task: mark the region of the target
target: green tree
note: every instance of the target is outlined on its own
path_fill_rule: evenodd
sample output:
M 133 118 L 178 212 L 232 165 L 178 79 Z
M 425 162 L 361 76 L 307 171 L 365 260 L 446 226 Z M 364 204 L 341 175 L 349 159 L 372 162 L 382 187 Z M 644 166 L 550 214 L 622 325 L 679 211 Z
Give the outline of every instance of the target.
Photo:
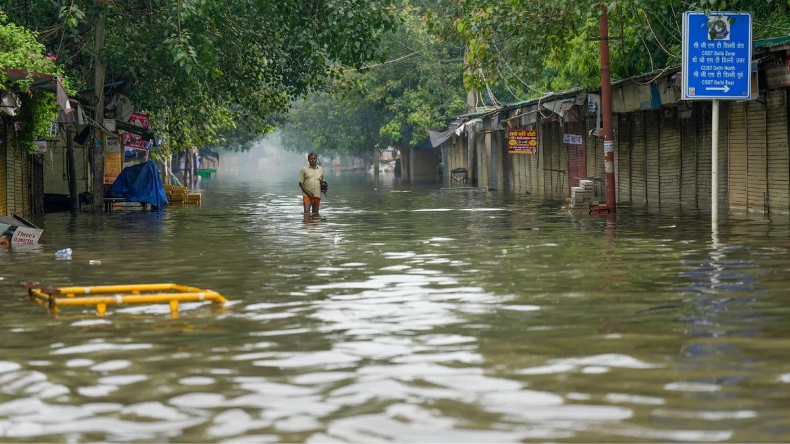
M 370 158 L 376 146 L 381 148 L 390 144 L 399 147 L 414 146 L 426 139 L 428 129 L 443 126 L 444 119 L 463 110 L 465 104 L 462 80 L 463 49 L 441 40 L 427 30 L 424 21 L 425 9 L 406 1 L 402 1 L 397 5 L 398 25 L 394 33 L 382 37 L 381 50 L 388 61 L 371 64 L 358 71 L 346 70 L 341 77 L 335 78 L 329 93 L 315 94 L 295 104 L 283 129 L 283 141 L 285 146 L 298 151 L 310 151 L 347 154 Z
M 601 4 L 605 5 L 609 14 L 610 35 L 612 78 L 626 78 L 635 74 L 660 70 L 680 64 L 681 25 L 682 13 L 687 10 L 707 11 L 720 10 L 751 11 L 755 19 L 755 38 L 790 34 L 789 4 L 775 0 L 622 0 L 617 2 L 582 0 L 465 0 L 439 3 L 429 11 L 428 17 L 432 30 L 439 35 L 467 48 L 465 82 L 466 87 L 481 90 L 493 86 L 501 86 L 513 91 L 516 96 L 533 97 L 575 86 L 594 88 L 599 85 L 599 57 L 598 42 L 591 39 L 599 36 L 598 22 Z
M 101 14 L 106 20 L 105 44 L 101 56 L 107 68 L 107 81 L 126 79 L 132 85 L 128 92 L 137 109 L 150 112 L 157 129 L 176 149 L 197 145 L 240 143 L 272 130 L 272 116 L 285 111 L 290 101 L 325 85 L 327 79 L 339 75 L 343 66 L 359 67 L 379 58 L 379 35 L 393 25 L 392 15 L 384 0 L 327 0 L 316 3 L 293 0 L 134 0 L 97 2 L 93 0 L 0 0 L 0 6 L 16 22 L 38 31 L 48 50 L 54 53 L 78 86 L 87 88 L 93 84 L 94 25 Z
M 48 134 L 51 123 L 57 117 L 58 111 L 55 95 L 30 89 L 33 79 L 32 74 L 43 74 L 52 75 L 57 77 L 62 75 L 61 69 L 56 63 L 56 57 L 46 51 L 45 47 L 38 42 L 36 33 L 30 31 L 20 26 L 7 22 L 7 16 L 0 10 L 0 89 L 11 88 L 17 89 L 21 94 L 21 101 L 18 119 L 20 126 L 18 139 L 22 145 L 30 151 L 35 149 L 35 140 Z M 6 69 L 13 69 L 25 71 L 29 73 L 28 77 L 20 80 L 9 80 L 6 74 Z

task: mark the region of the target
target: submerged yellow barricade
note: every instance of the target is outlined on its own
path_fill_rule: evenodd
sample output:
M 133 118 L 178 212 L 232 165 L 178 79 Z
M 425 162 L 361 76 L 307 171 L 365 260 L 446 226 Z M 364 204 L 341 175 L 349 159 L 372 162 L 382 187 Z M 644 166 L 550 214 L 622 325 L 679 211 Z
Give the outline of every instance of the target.
M 171 283 L 167 284 L 117 285 L 80 287 L 42 288 L 39 283 L 26 283 L 22 286 L 28 289 L 28 295 L 30 300 L 46 307 L 54 314 L 58 314 L 59 308 L 65 306 L 95 306 L 98 316 L 105 316 L 107 305 L 169 303 L 171 316 L 178 317 L 179 302 L 198 302 L 209 301 L 215 304 L 222 305 L 227 301 L 224 297 L 215 291 Z

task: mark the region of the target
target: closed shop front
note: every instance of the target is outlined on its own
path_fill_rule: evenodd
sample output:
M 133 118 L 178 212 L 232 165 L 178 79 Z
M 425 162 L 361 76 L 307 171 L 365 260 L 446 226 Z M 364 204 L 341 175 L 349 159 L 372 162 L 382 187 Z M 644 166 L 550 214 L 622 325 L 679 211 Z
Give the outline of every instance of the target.
M 790 202 L 788 198 L 789 185 L 788 180 L 790 173 L 788 166 L 788 132 L 787 95 L 785 90 L 772 90 L 767 92 L 767 135 L 768 179 L 769 192 L 768 197 L 768 209 L 770 213 L 786 213 L 790 208 Z

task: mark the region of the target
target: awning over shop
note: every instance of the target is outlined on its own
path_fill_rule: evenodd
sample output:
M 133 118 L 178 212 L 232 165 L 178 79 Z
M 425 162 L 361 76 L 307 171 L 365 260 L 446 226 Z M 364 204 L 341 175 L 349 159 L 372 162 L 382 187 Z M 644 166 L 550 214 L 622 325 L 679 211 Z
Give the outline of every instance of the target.
M 6 68 L 4 70 L 9 81 L 18 81 L 31 80 L 30 88 L 34 90 L 39 90 L 56 94 L 57 103 L 66 114 L 70 114 L 72 110 L 69 99 L 62 84 L 61 78 L 52 75 L 32 72 L 26 70 Z

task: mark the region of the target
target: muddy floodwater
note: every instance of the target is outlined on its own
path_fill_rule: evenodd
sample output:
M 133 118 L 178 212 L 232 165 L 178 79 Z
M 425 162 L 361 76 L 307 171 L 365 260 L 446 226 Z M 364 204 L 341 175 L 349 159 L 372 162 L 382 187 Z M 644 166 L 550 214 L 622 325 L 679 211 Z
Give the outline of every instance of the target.
M 226 180 L 203 189 L 203 208 L 168 210 L 163 213 L 124 212 L 103 216 L 52 214 L 36 221 L 45 231 L 38 250 L 0 252 L 0 295 L 0 440 L 18 442 L 153 441 L 196 442 L 499 442 L 790 441 L 790 231 L 787 220 L 725 220 L 714 239 L 708 216 L 687 210 L 622 208 L 615 219 L 568 215 L 556 203 L 524 195 L 442 193 L 435 187 L 398 185 L 350 173 L 332 177 L 320 220 L 304 222 L 295 178 L 243 183 Z M 18 282 L 32 279 L 51 286 L 175 282 L 216 290 L 232 301 L 220 312 L 204 304 L 183 304 L 180 318 L 170 319 L 168 306 L 111 305 L 104 319 L 78 307 L 63 308 L 57 319 L 27 300 Z M 74 251 L 71 260 L 56 260 L 52 253 L 68 246 Z

